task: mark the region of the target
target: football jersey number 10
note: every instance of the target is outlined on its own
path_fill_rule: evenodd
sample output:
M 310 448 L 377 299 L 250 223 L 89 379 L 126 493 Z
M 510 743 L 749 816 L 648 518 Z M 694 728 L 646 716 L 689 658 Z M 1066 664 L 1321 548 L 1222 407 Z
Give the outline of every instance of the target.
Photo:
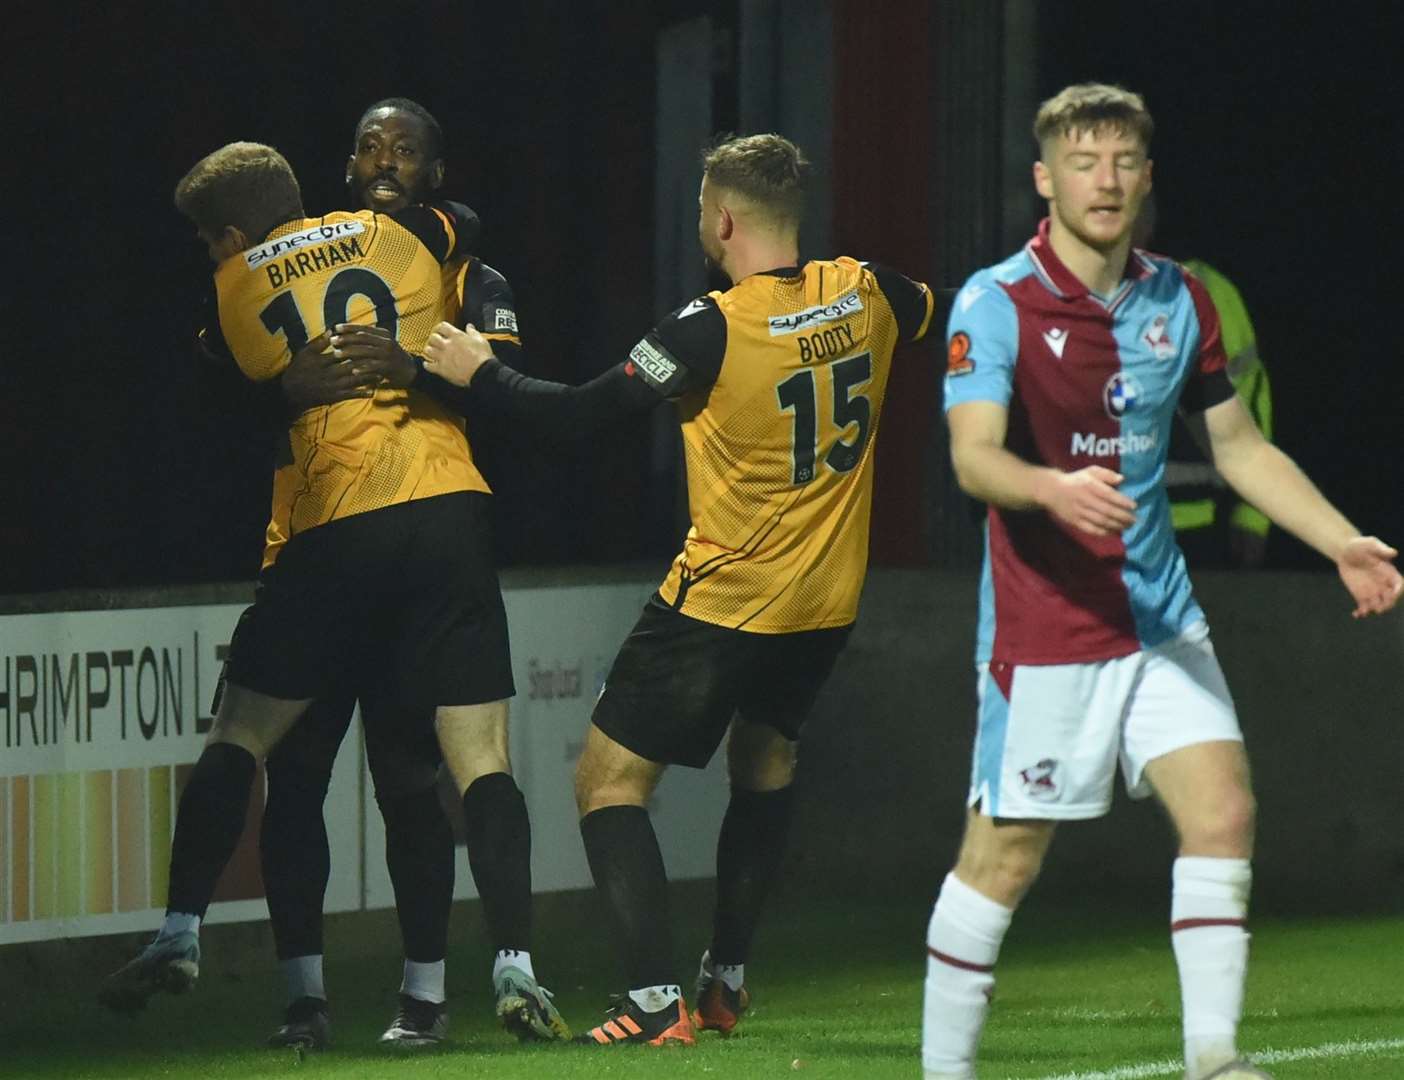
M 350 302 L 354 296 L 363 296 L 370 300 L 376 312 L 375 324 L 396 337 L 398 314 L 394 296 L 389 287 L 379 276 L 364 268 L 354 267 L 341 270 L 328 281 L 323 300 L 323 328 L 329 332 L 336 324 L 347 322 Z M 277 294 L 260 313 L 260 319 L 270 334 L 284 333 L 290 350 L 295 353 L 306 345 L 309 339 L 306 324 L 291 290 Z
M 851 471 L 861 459 L 871 423 L 871 403 L 866 395 L 852 392 L 855 387 L 869 380 L 872 374 L 872 355 L 865 352 L 824 366 L 802 370 L 781 382 L 776 389 L 780 412 L 794 412 L 792 451 L 792 476 L 794 485 L 806 484 L 814 479 L 816 458 L 818 453 L 818 407 L 816 387 L 816 372 L 831 372 L 832 381 L 834 437 L 823 461 L 839 474 Z M 850 441 L 841 436 L 854 423 L 858 429 Z

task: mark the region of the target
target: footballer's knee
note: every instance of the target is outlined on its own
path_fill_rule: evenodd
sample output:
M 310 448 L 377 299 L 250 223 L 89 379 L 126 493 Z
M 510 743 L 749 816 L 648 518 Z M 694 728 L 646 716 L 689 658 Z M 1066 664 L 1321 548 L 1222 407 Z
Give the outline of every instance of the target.
M 585 746 L 577 763 L 574 783 L 577 808 L 580 818 L 603 807 L 619 805 L 645 806 L 663 770 L 663 766 L 637 755 L 592 724 L 588 732 Z
M 498 772 L 511 773 L 507 701 L 500 701 L 472 706 L 441 706 L 436 710 L 435 728 L 443 758 L 454 780 L 460 797 L 464 794 L 474 781 L 485 775 Z
M 1048 822 L 1000 821 L 972 812 L 955 870 L 956 876 L 963 882 L 990 898 L 1009 907 L 1016 907 L 1037 878 L 1053 834 L 1053 824 Z
M 749 723 L 738 719 L 732 726 L 727 749 L 728 772 L 731 786 L 736 789 L 755 792 L 775 791 L 787 787 L 793 782 L 797 757 L 797 744 L 767 724 Z
M 1256 800 L 1250 788 L 1235 785 L 1217 793 L 1213 800 L 1206 800 L 1198 812 L 1180 824 L 1181 854 L 1233 858 L 1251 857 L 1256 825 Z
M 260 762 L 264 760 L 311 704 L 311 699 L 293 700 L 275 698 L 231 682 L 226 682 L 214 722 L 206 738 L 206 745 L 225 743 L 241 747 Z

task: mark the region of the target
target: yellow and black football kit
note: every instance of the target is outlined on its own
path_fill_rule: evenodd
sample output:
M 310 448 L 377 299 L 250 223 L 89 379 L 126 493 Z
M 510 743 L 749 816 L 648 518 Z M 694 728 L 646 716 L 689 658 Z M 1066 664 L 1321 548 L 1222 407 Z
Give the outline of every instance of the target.
M 487 330 L 499 357 L 520 369 L 523 363 L 513 293 L 504 275 L 474 256 L 458 256 L 442 264 L 443 318 L 461 326 L 469 323 Z M 408 731 L 398 724 L 388 730 L 372 721 L 379 716 L 403 717 L 408 710 L 399 702 L 368 697 L 361 705 L 366 722 L 367 756 L 378 797 L 392 798 L 419 791 L 433 781 L 442 758 L 432 730 Z M 349 728 L 357 702 L 357 688 L 345 685 L 332 696 L 313 703 L 303 721 L 294 726 L 269 757 L 269 768 L 321 775 L 329 772 Z M 479 527 L 450 538 L 451 548 L 470 565 L 475 558 L 491 559 L 489 524 L 485 507 L 477 507 Z M 510 667 L 510 654 L 506 634 L 495 636 L 487 628 L 471 651 L 476 669 L 491 672 Z M 475 464 L 490 482 L 494 446 L 483 446 L 478 437 L 486 430 L 491 441 L 494 417 L 480 406 L 466 423 Z M 286 428 L 296 417 L 288 413 L 277 379 L 264 383 L 272 392 L 262 406 L 287 443 Z M 223 364 L 233 362 L 216 327 L 201 334 L 201 346 L 212 361 Z M 492 701 L 512 694 L 511 683 L 495 680 L 472 694 Z M 469 227 L 455 225 L 460 248 L 464 234 L 476 233 L 476 221 Z M 434 393 L 433 380 L 421 379 L 414 388 Z M 272 919 L 276 939 L 279 931 L 279 919 Z M 455 410 L 464 403 L 450 401 Z
M 292 221 L 274 229 L 262 243 L 221 263 L 215 274 L 220 330 L 225 344 L 244 374 L 258 382 L 276 377 L 306 342 L 341 321 L 374 324 L 393 332 L 406 352 L 418 352 L 443 313 L 443 261 L 460 255 L 453 213 L 417 205 L 387 216 L 365 211 Z M 407 501 L 458 491 L 488 491 L 487 485 L 474 464 L 461 421 L 428 396 L 412 390 L 380 390 L 375 395 L 312 408 L 293 421 L 289 433 L 292 460 L 275 473 L 273 503 L 263 564 L 270 565 L 290 536 L 337 519 Z
M 417 388 L 316 407 L 296 418 L 289 433 L 293 461 L 277 470 L 264 570 L 254 605 L 243 615 L 230 648 L 230 680 L 281 698 L 322 698 L 354 688 L 360 696 L 396 702 L 407 716 L 431 715 L 433 705 L 495 701 L 513 693 L 504 611 L 492 559 L 486 485 L 473 462 L 461 420 Z M 222 342 L 247 376 L 256 380 L 274 379 L 308 340 L 340 322 L 373 323 L 394 332 L 402 349 L 418 353 L 443 312 L 444 262 L 459 256 L 472 211 L 451 203 L 406 208 L 391 215 L 339 213 L 284 224 L 253 248 L 225 262 L 215 271 Z
M 714 293 L 679 312 L 636 347 L 633 361 L 646 375 L 674 363 L 693 370 L 700 362 L 670 348 L 667 341 L 691 320 L 714 326 L 724 319 L 725 337 L 719 370 L 711 385 L 678 384 L 692 526 L 659 594 L 676 610 L 717 625 L 765 633 L 786 633 L 853 623 L 866 569 L 875 440 L 894 348 L 903 337 L 901 322 L 875 271 L 851 259 L 810 263 L 796 274 L 756 274 L 724 293 Z M 931 306 L 930 293 L 898 277 L 888 286 L 912 307 L 905 339 L 922 336 Z
M 490 362 L 475 378 L 469 391 L 512 413 L 549 425 L 581 426 L 656 404 L 660 396 L 677 403 L 686 453 L 691 528 L 667 578 L 615 661 L 593 721 L 618 741 L 651 760 L 705 765 L 736 709 L 794 737 L 856 614 L 867 562 L 874 444 L 895 347 L 924 336 L 934 308 L 930 289 L 889 269 L 842 258 L 751 275 L 728 290 L 700 297 L 667 316 L 633 348 L 628 361 L 581 388 L 542 383 Z

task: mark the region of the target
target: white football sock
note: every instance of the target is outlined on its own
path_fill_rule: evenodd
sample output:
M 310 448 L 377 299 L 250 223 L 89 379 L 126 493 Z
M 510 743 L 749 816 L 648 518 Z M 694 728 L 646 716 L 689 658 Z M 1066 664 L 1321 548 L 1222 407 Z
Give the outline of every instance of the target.
M 324 982 L 322 954 L 312 954 L 304 956 L 288 958 L 282 962 L 287 988 L 289 1004 L 305 997 L 327 1000 Z
M 945 879 L 933 909 L 927 935 L 928 956 L 923 1013 L 922 1058 L 926 1074 L 944 1077 L 972 1077 L 976 1051 L 994 987 L 993 967 L 1014 912 L 960 881 L 952 872 Z
M 170 912 L 165 915 L 162 925 L 158 933 L 158 938 L 171 937 L 181 933 L 189 932 L 198 935 L 201 922 L 200 916 L 188 913 Z
M 710 950 L 704 950 L 700 963 L 698 981 L 701 982 L 710 979 L 720 979 L 731 991 L 739 991 L 744 985 L 745 963 L 733 965 L 719 965 L 714 963 L 710 954 Z
M 504 949 L 498 951 L 494 959 L 493 974 L 493 981 L 497 979 L 503 969 L 510 967 L 515 967 L 531 978 L 535 979 L 531 956 L 528 951 Z
M 419 1000 L 441 1005 L 446 1000 L 445 991 L 445 976 L 446 964 L 443 960 L 436 962 L 416 962 L 406 958 L 400 992 Z
M 1249 939 L 1245 928 L 1252 869 L 1247 859 L 1199 857 L 1180 857 L 1174 862 L 1172 897 L 1172 943 L 1181 982 L 1185 1052 L 1187 1076 L 1200 1077 L 1237 1057 L 1236 1034 L 1242 1011 Z
M 646 1012 L 656 1012 L 666 1008 L 678 1001 L 681 996 L 680 987 L 675 985 L 659 985 L 629 990 L 629 997 Z

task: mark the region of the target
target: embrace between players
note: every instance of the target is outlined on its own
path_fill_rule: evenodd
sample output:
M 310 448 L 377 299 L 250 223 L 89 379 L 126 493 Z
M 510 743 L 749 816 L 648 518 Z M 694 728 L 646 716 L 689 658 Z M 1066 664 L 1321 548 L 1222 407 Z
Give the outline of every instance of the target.
M 290 420 L 258 590 L 236 631 L 215 725 L 182 797 L 172 849 L 167 917 L 155 941 L 105 982 L 101 997 L 116 1008 L 139 1008 L 156 991 L 189 989 L 199 973 L 199 922 L 238 838 L 257 761 L 269 765 L 263 853 L 270 912 L 290 999 L 275 1045 L 325 1046 L 330 1020 L 321 971 L 321 905 L 328 869 L 320 802 L 355 699 L 360 699 L 406 952 L 399 1012 L 383 1040 L 420 1046 L 445 1037 L 444 970 L 454 851 L 433 784 L 441 760 L 464 802 L 469 858 L 495 951 L 493 978 L 497 1015 L 522 1038 L 570 1037 L 531 963 L 530 823 L 507 756 L 507 701 L 513 691 L 503 608 L 488 533 L 488 490 L 468 437 L 502 416 L 530 437 L 592 430 L 673 401 L 683 430 L 691 523 L 683 548 L 617 655 L 595 709 L 575 777 L 581 836 L 626 969 L 628 989 L 577 1043 L 692 1043 L 697 1030 L 731 1031 L 748 1007 L 745 958 L 789 830 L 796 745 L 806 716 L 853 627 L 866 566 L 875 445 L 895 348 L 924 337 L 934 310 L 930 290 L 890 269 L 848 258 L 799 261 L 805 159 L 778 134 L 728 139 L 704 155 L 698 211 L 701 252 L 733 285 L 685 303 L 646 334 L 624 361 L 579 388 L 523 375 L 510 289 L 470 253 L 477 220 L 465 206 L 433 200 L 443 178 L 441 129 L 420 105 L 388 98 L 362 116 L 346 180 L 362 210 L 307 218 L 289 165 L 268 146 L 236 142 L 200 161 L 176 191 L 216 264 L 217 313 L 205 341 L 257 381 L 278 381 Z M 1247 419 L 1227 379 L 1213 303 L 1175 262 L 1131 249 L 1131 229 L 1150 184 L 1150 117 L 1136 94 L 1089 83 L 1066 89 L 1039 109 L 1035 182 L 1050 214 L 1023 252 L 970 278 L 950 312 L 945 403 L 960 486 L 990 506 L 977 661 L 980 701 L 966 837 L 930 918 L 922 1046 L 927 1077 L 971 1078 L 1003 932 L 1039 868 L 1056 822 L 1105 814 L 1119 758 L 1131 791 L 1163 801 L 1180 836 L 1173 877 L 1173 942 L 1183 990 L 1187 1078 L 1265 1076 L 1237 1054 L 1254 807 L 1238 724 L 1170 527 L 1162 473 L 1175 408 L 1202 419 L 1218 470 L 1247 500 L 1336 563 L 1361 616 L 1389 609 L 1401 591 L 1391 549 L 1354 529 Z M 705 766 L 725 736 L 731 794 L 717 845 L 717 909 L 689 1011 L 675 977 L 666 877 L 646 803 L 667 765 Z M 817 356 L 815 334 L 844 346 Z

